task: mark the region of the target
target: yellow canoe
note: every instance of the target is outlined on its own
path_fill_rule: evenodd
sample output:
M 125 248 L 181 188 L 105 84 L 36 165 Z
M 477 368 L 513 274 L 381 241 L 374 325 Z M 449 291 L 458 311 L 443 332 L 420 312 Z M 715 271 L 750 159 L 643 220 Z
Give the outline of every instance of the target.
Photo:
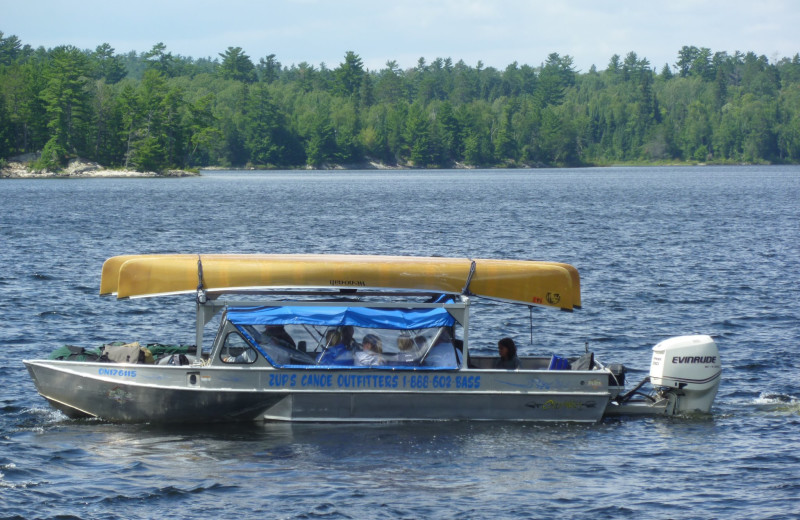
M 124 255 L 110 258 L 103 265 L 100 294 L 116 294 L 118 298 L 151 296 L 194 292 L 198 286 L 198 259 L 202 259 L 203 288 L 207 290 L 238 290 L 277 287 L 311 287 L 371 289 L 386 288 L 461 293 L 469 278 L 473 259 L 458 258 L 340 255 L 238 255 L 220 254 L 198 255 Z M 469 293 L 483 297 L 531 305 L 539 305 L 570 310 L 580 306 L 580 279 L 577 269 L 569 264 L 516 260 L 474 259 L 476 268 L 469 285 Z

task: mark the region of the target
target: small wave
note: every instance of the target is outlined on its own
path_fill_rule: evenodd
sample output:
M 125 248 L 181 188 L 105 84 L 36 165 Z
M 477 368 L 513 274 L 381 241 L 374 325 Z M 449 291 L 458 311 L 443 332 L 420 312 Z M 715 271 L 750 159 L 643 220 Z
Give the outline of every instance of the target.
M 754 404 L 762 405 L 785 404 L 800 404 L 800 399 L 791 395 L 771 393 L 765 393 L 760 394 L 758 398 L 757 397 Z
M 112 496 L 105 497 L 101 501 L 107 503 L 113 503 L 156 499 L 161 498 L 171 498 L 183 496 L 188 496 L 203 493 L 207 491 L 219 491 L 236 490 L 238 486 L 225 485 L 218 483 L 213 483 L 208 486 L 199 486 L 189 489 L 181 489 L 171 485 L 153 490 L 148 492 L 143 492 L 137 495 L 129 495 L 119 494 Z
M 23 408 L 19 406 L 17 406 L 13 404 L 5 404 L 0 408 L 0 412 L 2 412 L 5 414 L 9 414 L 18 412 L 22 410 L 23 410 Z
M 44 311 L 37 314 L 38 317 L 43 318 L 66 316 L 66 314 L 61 312 L 57 310 L 47 310 L 49 311 Z
M 40 483 L 29 481 L 16 482 L 10 481 L 5 480 L 5 474 L 1 471 L 0 472 L 0 489 L 4 488 L 9 489 L 24 489 L 40 485 Z M 16 469 L 17 466 L 13 463 L 8 463 L 10 464 L 0 465 L 0 470 L 12 470 Z
M 772 412 L 776 412 L 781 414 L 794 415 L 800 415 L 800 399 L 794 396 L 784 394 L 770 393 L 762 393 L 759 397 L 755 399 L 755 404 L 761 408 Z
M 55 278 L 50 275 L 45 274 L 41 273 L 33 273 L 30 277 L 31 279 L 39 281 L 45 281 L 54 280 Z
M 59 411 L 51 408 L 36 407 L 34 408 L 25 408 L 20 411 L 21 416 L 19 421 L 16 425 L 17 429 L 22 431 L 29 430 L 37 432 L 43 432 L 46 427 L 59 424 L 70 420 L 66 415 Z
M 730 319 L 726 319 L 721 322 L 722 327 L 728 329 L 746 329 L 749 327 L 747 324 L 739 323 Z
M 0 488 L 13 489 L 25 489 L 37 486 L 40 484 L 35 482 L 30 481 L 22 482 L 8 482 L 3 480 L 3 476 L 0 472 Z
M 764 362 L 751 362 L 753 361 L 740 365 L 734 367 L 735 369 L 745 371 L 759 371 L 765 368 L 770 368 L 771 364 Z
M 122 313 L 120 314 L 138 316 L 143 315 L 154 314 L 154 311 L 150 309 L 144 308 L 141 308 L 137 309 L 133 309 L 122 311 Z
M 144 462 L 137 460 L 130 463 L 121 469 L 121 473 L 134 473 L 145 470 L 147 466 Z

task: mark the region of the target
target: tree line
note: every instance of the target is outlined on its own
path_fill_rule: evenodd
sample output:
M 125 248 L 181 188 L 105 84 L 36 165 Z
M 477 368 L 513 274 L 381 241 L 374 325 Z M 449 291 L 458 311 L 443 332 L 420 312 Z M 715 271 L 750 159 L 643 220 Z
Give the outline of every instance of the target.
M 665 162 L 678 161 L 772 163 L 800 163 L 800 54 L 774 62 L 750 52 L 718 52 L 686 45 L 677 52 L 676 62 L 659 70 L 634 52 L 612 56 L 605 68 L 576 72 L 572 57 L 552 52 L 539 66 L 511 63 L 502 70 L 447 58 L 419 59 L 415 67 L 402 69 L 393 60 L 377 71 L 367 70 L 358 54 L 349 50 L 336 68 L 302 63 L 285 66 L 271 53 L 255 61 L 239 47 L 230 47 L 215 58 L 194 59 L 173 54 L 160 42 L 147 52 L 119 54 L 107 43 L 86 51 L 69 45 L 36 49 L 0 32 L 0 161 L 22 153 L 41 152 L 36 168 L 59 169 L 72 157 L 82 157 L 108 166 L 153 171 L 210 166 L 286 168 L 337 164 L 357 165 L 372 161 L 414 167 L 482 166 L 487 167 L 599 165 L 622 162 Z

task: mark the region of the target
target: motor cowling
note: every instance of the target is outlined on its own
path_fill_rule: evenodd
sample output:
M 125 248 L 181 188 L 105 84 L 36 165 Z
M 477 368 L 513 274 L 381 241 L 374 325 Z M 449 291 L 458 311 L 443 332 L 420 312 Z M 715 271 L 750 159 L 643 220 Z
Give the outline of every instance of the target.
M 677 398 L 674 413 L 697 411 L 709 413 L 720 383 L 721 365 L 718 347 L 712 338 L 706 335 L 690 335 L 670 338 L 657 344 L 653 349 L 650 371 L 650 382 L 655 387 L 660 387 L 661 391 L 674 394 Z

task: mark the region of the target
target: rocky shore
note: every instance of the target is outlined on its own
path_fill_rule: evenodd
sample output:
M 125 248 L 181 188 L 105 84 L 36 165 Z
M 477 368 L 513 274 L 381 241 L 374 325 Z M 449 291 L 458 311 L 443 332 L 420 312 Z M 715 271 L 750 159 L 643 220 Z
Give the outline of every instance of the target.
M 65 169 L 55 172 L 51 171 L 33 170 L 30 166 L 36 158 L 32 156 L 15 157 L 0 169 L 0 178 L 75 178 L 146 177 L 173 177 L 196 176 L 200 173 L 182 170 L 169 170 L 165 172 L 142 172 L 133 170 L 115 169 L 108 169 L 96 163 L 79 159 L 72 159 Z

